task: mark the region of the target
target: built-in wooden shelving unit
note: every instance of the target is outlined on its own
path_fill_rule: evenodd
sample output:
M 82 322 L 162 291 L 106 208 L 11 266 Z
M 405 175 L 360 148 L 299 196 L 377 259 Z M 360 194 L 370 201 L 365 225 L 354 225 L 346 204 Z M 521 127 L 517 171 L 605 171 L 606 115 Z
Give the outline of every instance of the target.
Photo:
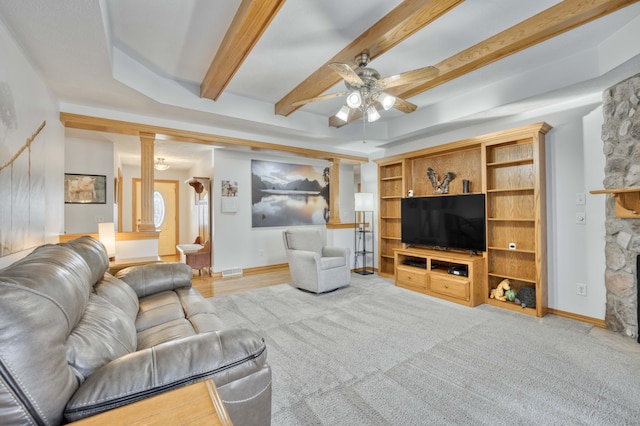
M 431 166 L 441 176 L 450 171 L 457 175 L 449 185 L 449 194 L 462 193 L 462 179 L 471 181 L 471 192 L 486 193 L 487 235 L 487 251 L 473 260 L 475 272 L 482 271 L 482 277 L 475 276 L 470 282 L 471 296 L 463 301 L 470 306 L 485 303 L 539 317 L 547 313 L 546 211 L 544 135 L 552 128 L 546 123 L 535 124 L 407 153 L 400 156 L 378 160 L 380 205 L 379 234 L 379 272 L 381 276 L 394 277 L 397 284 L 436 296 L 443 296 L 443 291 L 432 291 L 443 282 L 441 270 L 423 273 L 411 266 L 397 264 L 399 260 L 415 257 L 427 258 L 427 263 L 441 255 L 426 248 L 408 248 L 401 241 L 400 201 L 411 188 L 416 196 L 435 195 L 425 171 Z M 488 298 L 490 293 L 503 279 L 509 279 L 516 291 L 524 287 L 535 288 L 537 306 L 524 308 L 519 305 Z M 460 302 L 456 295 L 446 294 L 446 298 Z M 460 278 L 450 278 L 452 283 Z M 430 278 L 438 280 L 430 284 Z

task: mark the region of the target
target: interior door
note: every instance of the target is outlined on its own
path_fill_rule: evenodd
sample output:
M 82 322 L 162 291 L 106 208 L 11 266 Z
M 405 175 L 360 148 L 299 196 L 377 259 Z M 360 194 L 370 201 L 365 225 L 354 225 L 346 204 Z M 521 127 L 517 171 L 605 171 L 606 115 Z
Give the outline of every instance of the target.
M 179 201 L 178 192 L 178 181 L 156 180 L 154 184 L 154 222 L 156 229 L 160 232 L 158 242 L 158 252 L 160 256 L 175 255 L 178 238 L 179 209 L 178 206 Z M 133 188 L 134 207 L 133 216 L 133 229 L 137 232 L 141 216 L 141 180 L 135 177 Z

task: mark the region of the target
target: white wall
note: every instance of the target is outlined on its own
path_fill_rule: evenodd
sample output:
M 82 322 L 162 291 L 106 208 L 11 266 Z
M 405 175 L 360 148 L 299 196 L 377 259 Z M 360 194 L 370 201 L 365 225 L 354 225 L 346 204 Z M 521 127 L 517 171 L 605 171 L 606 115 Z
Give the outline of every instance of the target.
M 593 195 L 588 192 L 595 189 L 603 189 L 604 174 L 606 159 L 603 153 L 603 143 L 601 137 L 601 127 L 604 121 L 602 107 L 600 106 L 584 117 L 583 123 L 584 179 L 586 190 L 586 205 L 582 206 L 586 214 L 586 221 L 587 297 L 575 302 L 583 307 L 583 315 L 595 318 L 604 319 L 606 311 L 605 271 L 606 267 L 605 257 L 606 217 L 606 196 L 599 194 Z
M 215 181 L 213 187 L 213 199 L 212 203 L 214 228 L 214 259 L 213 268 L 215 272 L 233 268 L 247 268 L 286 263 L 286 258 L 282 238 L 284 227 L 252 228 L 251 207 L 251 159 L 310 165 L 327 166 L 328 162 L 320 160 L 260 154 L 215 150 L 214 158 Z M 219 201 L 221 196 L 220 180 L 228 180 L 238 181 L 238 194 L 239 210 L 234 213 L 222 213 Z M 344 197 L 353 197 L 353 177 L 347 185 L 351 187 L 351 193 L 341 187 L 341 205 Z M 347 238 L 342 231 L 329 238 L 333 241 L 347 242 Z M 353 215 L 353 203 L 351 203 L 351 211 L 341 212 L 347 219 Z M 344 203 L 349 204 L 345 198 Z
M 38 233 L 43 232 L 44 242 L 55 243 L 63 229 L 64 205 L 63 189 L 64 157 L 64 129 L 59 120 L 59 107 L 58 102 L 48 88 L 38 70 L 32 66 L 0 19 L 0 82 L 9 87 L 17 115 L 17 127 L 14 131 L 14 136 L 25 142 L 44 120 L 46 124 L 34 143 L 45 144 L 43 160 L 31 165 L 34 167 L 42 167 L 44 171 L 44 199 L 36 200 L 38 209 L 44 212 L 43 229 L 38 229 Z M 5 146 L 5 126 L 0 120 L 0 164 L 4 164 L 15 154 Z M 27 255 L 33 248 L 29 248 L 0 258 L 0 269 Z
M 106 204 L 64 204 L 64 233 L 68 234 L 87 233 L 98 233 L 98 222 L 114 222 L 113 208 L 114 172 L 113 160 L 114 156 L 113 149 L 113 143 L 109 141 L 86 140 L 74 138 L 67 138 L 65 144 L 65 169 L 64 173 L 106 176 Z

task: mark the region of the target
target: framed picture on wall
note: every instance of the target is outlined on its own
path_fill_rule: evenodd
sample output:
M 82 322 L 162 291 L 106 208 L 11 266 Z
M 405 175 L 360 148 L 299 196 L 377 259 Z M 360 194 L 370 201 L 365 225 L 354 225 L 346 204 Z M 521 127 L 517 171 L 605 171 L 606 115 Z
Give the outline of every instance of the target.
M 106 176 L 102 175 L 74 174 L 64 174 L 65 204 L 106 204 Z

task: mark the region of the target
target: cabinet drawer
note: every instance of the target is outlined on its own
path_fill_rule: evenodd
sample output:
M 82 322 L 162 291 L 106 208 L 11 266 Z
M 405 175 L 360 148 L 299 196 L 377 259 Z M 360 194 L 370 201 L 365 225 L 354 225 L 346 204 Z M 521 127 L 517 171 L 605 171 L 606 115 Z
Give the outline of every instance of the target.
M 407 285 L 419 288 L 426 289 L 427 275 L 426 270 L 421 270 L 417 268 L 413 268 L 398 266 L 397 269 L 397 278 L 398 282 Z
M 429 281 L 430 285 L 429 286 L 431 291 L 452 297 L 465 300 L 469 300 L 470 294 L 470 289 L 469 280 L 444 276 L 437 274 L 431 274 Z

